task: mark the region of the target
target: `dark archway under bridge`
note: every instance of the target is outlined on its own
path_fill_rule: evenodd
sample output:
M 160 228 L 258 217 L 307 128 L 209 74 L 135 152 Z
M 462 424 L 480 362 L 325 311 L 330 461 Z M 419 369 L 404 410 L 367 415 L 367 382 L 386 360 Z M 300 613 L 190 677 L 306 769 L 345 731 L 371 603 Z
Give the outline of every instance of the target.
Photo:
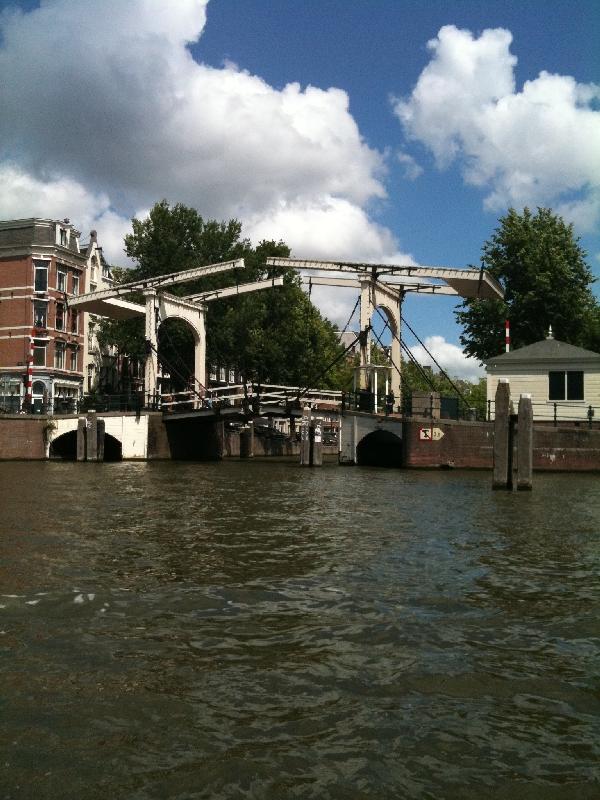
M 403 458 L 402 439 L 397 435 L 387 430 L 375 430 L 361 439 L 356 448 L 356 463 L 360 466 L 373 466 L 393 468 L 403 467 Z

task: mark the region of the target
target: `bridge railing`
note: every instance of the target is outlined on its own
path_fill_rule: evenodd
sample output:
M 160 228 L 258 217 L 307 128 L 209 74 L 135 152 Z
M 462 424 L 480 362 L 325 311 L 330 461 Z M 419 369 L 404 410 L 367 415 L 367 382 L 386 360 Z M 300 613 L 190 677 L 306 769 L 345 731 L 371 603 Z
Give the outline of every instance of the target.
M 212 387 L 206 390 L 203 396 L 199 396 L 197 392 L 187 391 L 175 393 L 165 393 L 148 398 L 147 405 L 154 408 L 161 408 L 166 411 L 188 410 L 192 408 L 205 409 L 224 407 L 241 407 L 258 413 L 260 409 L 282 407 L 300 407 L 307 404 L 314 408 L 324 404 L 341 407 L 343 392 L 334 390 L 311 389 L 307 390 L 296 386 L 265 384 L 256 384 L 249 382 L 245 384 L 235 384 L 219 387 Z

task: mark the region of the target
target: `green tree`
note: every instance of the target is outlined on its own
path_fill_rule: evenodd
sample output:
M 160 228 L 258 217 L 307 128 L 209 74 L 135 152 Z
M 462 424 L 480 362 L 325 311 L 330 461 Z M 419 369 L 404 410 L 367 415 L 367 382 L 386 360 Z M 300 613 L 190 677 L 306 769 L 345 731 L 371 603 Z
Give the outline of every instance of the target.
M 289 257 L 290 251 L 284 242 L 263 241 L 255 248 L 241 236 L 241 224 L 234 219 L 228 222 L 204 221 L 196 210 L 179 204 L 172 207 L 164 200 L 155 205 L 146 220 L 132 220 L 133 232 L 125 238 L 126 253 L 137 262 L 127 276 L 128 281 L 175 272 L 194 266 L 214 263 L 244 257 L 246 269 L 207 276 L 169 289 L 176 294 L 185 295 L 230 285 L 236 281 L 241 283 L 283 276 L 284 286 L 210 302 L 207 314 L 207 358 L 209 362 L 236 369 L 247 379 L 265 383 L 278 383 L 304 386 L 316 380 L 319 386 L 331 386 L 336 377 L 335 369 L 323 375 L 324 369 L 341 351 L 334 328 L 316 309 L 302 290 L 298 276 L 293 270 L 266 267 L 266 258 L 272 256 Z M 159 333 L 160 352 L 165 364 L 180 374 L 184 371 L 183 360 L 191 367 L 191 350 L 189 333 L 185 324 L 174 320 Z M 111 322 L 106 325 L 103 335 L 106 343 L 128 344 L 137 352 L 144 349 L 143 324 L 133 320 L 126 329 L 124 323 Z
M 457 321 L 464 327 L 460 340 L 466 353 L 485 361 L 504 350 L 504 326 L 506 318 L 510 320 L 512 345 L 516 348 L 544 339 L 550 325 L 556 338 L 577 345 L 594 349 L 600 345 L 600 316 L 597 303 L 591 289 L 594 279 L 586 260 L 586 255 L 573 231 L 573 227 L 549 209 L 539 207 L 534 215 L 527 207 L 520 213 L 511 208 L 503 218 L 491 238 L 483 245 L 481 264 L 504 287 L 505 300 L 466 299 L 455 313 Z

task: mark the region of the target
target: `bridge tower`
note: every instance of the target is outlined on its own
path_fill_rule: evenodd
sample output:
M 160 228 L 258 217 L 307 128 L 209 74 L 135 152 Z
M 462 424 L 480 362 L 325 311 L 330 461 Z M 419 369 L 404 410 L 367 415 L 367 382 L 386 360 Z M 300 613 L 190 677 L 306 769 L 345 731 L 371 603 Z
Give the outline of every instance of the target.
M 338 273 L 334 276 L 319 274 L 310 277 L 310 284 L 354 288 L 359 290 L 361 300 L 360 323 L 361 329 L 360 358 L 361 388 L 365 388 L 367 369 L 370 359 L 368 336 L 376 309 L 381 307 L 385 312 L 392 335 L 391 359 L 392 373 L 391 387 L 397 403 L 401 403 L 401 351 L 406 348 L 401 339 L 402 303 L 407 293 L 448 295 L 465 298 L 503 298 L 502 288 L 492 276 L 484 270 L 408 265 L 372 264 L 364 262 L 324 261 L 273 257 L 267 259 L 267 265 L 293 268 L 300 272 Z M 343 273 L 349 274 L 353 277 L 343 277 Z
M 91 313 L 119 320 L 137 317 L 145 317 L 146 360 L 145 365 L 145 394 L 148 399 L 155 396 L 158 384 L 158 327 L 169 318 L 181 318 L 191 327 L 194 337 L 194 377 L 196 384 L 204 387 L 206 383 L 206 303 L 220 299 L 282 285 L 284 279 L 280 277 L 240 284 L 233 286 L 180 297 L 166 291 L 167 287 L 192 281 L 205 276 L 231 270 L 243 270 L 245 266 L 243 258 L 226 262 L 201 266 L 153 278 L 149 278 L 113 286 L 109 289 L 83 294 L 69 300 L 69 306 Z M 140 291 L 144 297 L 144 306 L 122 298 Z

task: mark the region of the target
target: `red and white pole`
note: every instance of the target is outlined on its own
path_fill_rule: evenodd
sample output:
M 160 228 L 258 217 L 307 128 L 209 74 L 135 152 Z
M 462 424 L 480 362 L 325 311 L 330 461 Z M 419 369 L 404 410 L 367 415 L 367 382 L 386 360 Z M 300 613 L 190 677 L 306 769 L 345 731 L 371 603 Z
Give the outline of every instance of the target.
M 33 335 L 30 335 L 30 341 L 29 354 L 27 360 L 27 369 L 25 387 L 25 393 L 24 404 L 25 408 L 29 408 L 32 404 L 33 363 L 34 347 L 34 339 Z
M 506 320 L 505 321 L 505 351 L 508 352 L 510 351 L 510 324 L 508 319 Z

